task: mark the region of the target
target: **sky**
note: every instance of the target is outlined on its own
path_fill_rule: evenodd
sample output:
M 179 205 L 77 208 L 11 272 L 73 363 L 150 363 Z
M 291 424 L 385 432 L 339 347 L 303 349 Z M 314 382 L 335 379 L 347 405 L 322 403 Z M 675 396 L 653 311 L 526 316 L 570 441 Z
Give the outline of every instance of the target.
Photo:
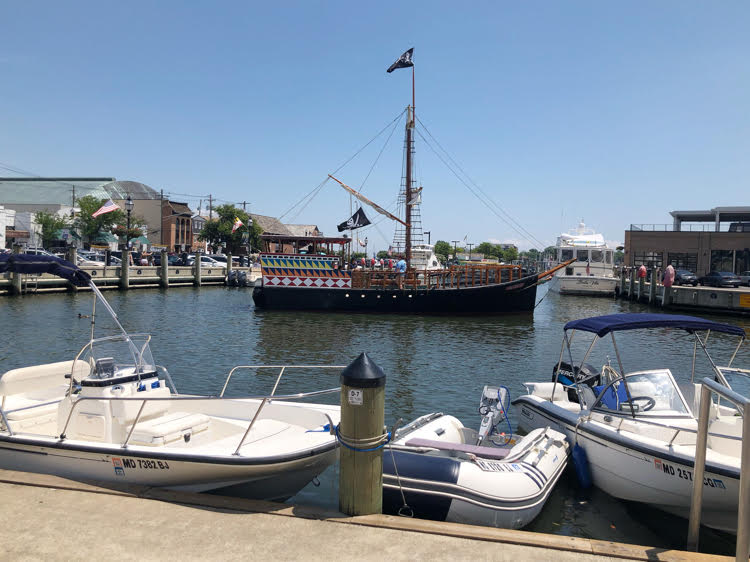
M 647 1 L 341 2 L 160 1 L 100 2 L 3 2 L 0 22 L 0 176 L 102 176 L 142 182 L 195 209 L 211 195 L 219 203 L 247 203 L 250 212 L 279 217 L 288 223 L 315 224 L 329 236 L 353 211 L 349 196 L 331 180 L 316 190 L 330 172 L 387 209 L 393 210 L 402 176 L 403 120 L 394 122 L 411 101 L 411 68 L 385 73 L 404 50 L 414 46 L 418 132 L 416 139 L 417 183 L 424 187 L 421 209 L 422 225 L 435 240 L 516 243 L 522 250 L 554 244 L 557 236 L 584 221 L 611 241 L 621 243 L 630 224 L 671 224 L 670 211 L 750 204 L 750 2 Z M 396 225 L 365 209 L 374 225 L 360 231 L 370 250 L 386 249 Z

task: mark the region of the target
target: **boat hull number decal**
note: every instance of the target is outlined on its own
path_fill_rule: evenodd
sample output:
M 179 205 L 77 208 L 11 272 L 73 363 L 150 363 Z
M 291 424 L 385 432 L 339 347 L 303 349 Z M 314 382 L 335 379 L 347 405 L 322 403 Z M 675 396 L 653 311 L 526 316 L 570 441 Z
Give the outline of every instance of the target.
M 666 475 L 690 481 L 691 483 L 693 480 L 693 475 L 691 470 L 675 467 L 670 464 L 663 461 L 655 457 L 654 462 L 655 469 L 661 471 Z M 726 488 L 722 480 L 708 477 L 704 477 L 703 484 L 709 487 L 725 490 Z
M 125 469 L 161 470 L 169 470 L 170 468 L 167 461 L 163 461 L 147 459 L 136 459 L 112 457 L 112 461 L 114 468 L 115 474 L 119 476 L 125 476 Z

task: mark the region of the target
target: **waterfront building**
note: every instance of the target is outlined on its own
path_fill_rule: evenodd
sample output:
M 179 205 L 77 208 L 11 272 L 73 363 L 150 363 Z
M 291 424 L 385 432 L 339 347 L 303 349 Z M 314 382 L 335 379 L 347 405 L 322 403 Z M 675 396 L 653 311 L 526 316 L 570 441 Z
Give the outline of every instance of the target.
M 750 270 L 750 207 L 717 207 L 709 210 L 673 211 L 669 214 L 674 218 L 671 224 L 631 224 L 629 230 L 625 230 L 625 265 L 632 267 L 644 265 L 648 268 L 664 268 L 670 263 L 677 269 L 687 269 L 701 276 L 712 270 L 739 272 Z

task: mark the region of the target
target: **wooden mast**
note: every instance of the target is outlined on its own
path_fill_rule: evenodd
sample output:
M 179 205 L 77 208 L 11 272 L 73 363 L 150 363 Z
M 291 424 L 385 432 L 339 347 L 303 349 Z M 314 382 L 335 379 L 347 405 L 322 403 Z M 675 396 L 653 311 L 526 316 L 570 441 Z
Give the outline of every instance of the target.
M 412 106 L 407 108 L 406 135 L 406 170 L 405 193 L 405 255 L 407 267 L 411 268 L 412 257 L 411 253 L 412 249 L 411 211 L 413 166 L 412 159 L 413 133 L 415 122 L 415 74 L 414 67 L 412 64 Z

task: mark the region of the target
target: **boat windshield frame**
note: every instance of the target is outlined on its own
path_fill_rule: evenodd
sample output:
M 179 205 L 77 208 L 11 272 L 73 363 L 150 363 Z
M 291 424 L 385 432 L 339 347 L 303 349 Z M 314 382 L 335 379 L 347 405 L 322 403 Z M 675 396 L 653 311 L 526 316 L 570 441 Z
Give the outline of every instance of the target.
M 610 368 L 609 371 L 617 375 L 601 386 L 600 392 L 591 408 L 592 411 L 614 415 L 624 415 L 633 414 L 635 418 L 643 416 L 650 419 L 659 418 L 693 418 L 692 411 L 669 368 L 659 368 L 655 369 L 635 371 L 621 375 Z M 660 409 L 650 413 L 657 403 L 654 398 L 661 398 L 671 393 L 669 398 L 670 404 L 675 404 L 675 398 L 679 399 L 679 409 L 671 407 L 668 414 L 660 413 Z M 653 386 L 654 392 L 646 393 L 634 386 L 647 382 Z M 627 400 L 622 400 L 623 396 L 612 387 L 620 382 L 627 391 Z M 651 408 L 642 408 L 636 403 L 642 400 L 652 400 Z M 614 400 L 614 409 L 605 403 Z M 633 381 L 638 377 L 643 378 L 643 381 Z M 664 391 L 667 386 L 670 392 Z M 623 408 L 627 402 L 627 408 Z
M 143 374 L 159 370 L 153 359 L 150 349 L 151 334 L 139 333 L 132 334 L 124 333 L 92 339 L 83 346 L 73 360 L 73 367 L 72 372 L 76 373 L 76 363 L 80 362 L 88 364 L 92 371 L 86 378 L 94 378 L 94 369 L 98 359 L 104 358 L 98 357 L 94 350 L 100 345 L 123 343 L 127 347 L 126 354 L 132 358 L 132 363 L 120 363 L 120 367 L 132 368 L 132 374 L 138 376 L 138 381 Z M 72 391 L 75 384 L 81 382 L 70 376 L 70 390 Z M 115 371 L 110 376 L 101 378 L 115 378 Z M 85 358 L 88 353 L 88 359 Z

